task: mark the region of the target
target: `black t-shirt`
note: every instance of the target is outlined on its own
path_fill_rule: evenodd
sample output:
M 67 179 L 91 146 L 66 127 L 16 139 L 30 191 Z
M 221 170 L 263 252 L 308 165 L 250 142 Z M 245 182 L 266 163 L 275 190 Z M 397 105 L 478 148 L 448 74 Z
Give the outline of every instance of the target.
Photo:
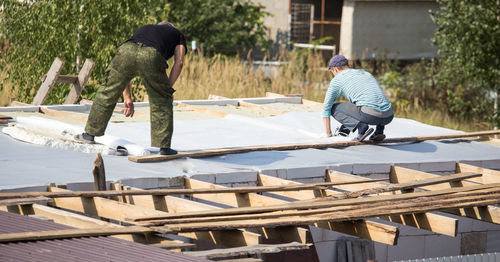
M 160 25 L 150 24 L 141 27 L 126 41 L 129 42 L 143 43 L 144 45 L 152 47 L 159 51 L 166 60 L 172 57 L 174 54 L 175 47 L 178 45 L 184 45 L 186 52 L 187 50 L 186 45 L 186 41 L 184 35 L 177 29 L 169 25 Z

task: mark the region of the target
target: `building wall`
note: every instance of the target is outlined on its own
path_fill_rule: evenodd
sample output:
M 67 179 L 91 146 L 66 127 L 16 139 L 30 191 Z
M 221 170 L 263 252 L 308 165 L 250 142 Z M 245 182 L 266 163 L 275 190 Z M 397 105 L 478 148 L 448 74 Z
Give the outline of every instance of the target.
M 379 56 L 386 52 L 388 58 L 413 59 L 424 57 L 431 57 L 437 55 L 437 48 L 431 44 L 430 38 L 432 37 L 435 31 L 435 25 L 431 19 L 429 14 L 429 10 L 437 9 L 439 5 L 434 1 L 371 1 L 345 0 L 342 15 L 342 21 L 340 39 L 340 53 L 344 55 L 349 59 L 362 59 L 372 57 L 372 52 Z
M 251 0 L 253 3 L 262 5 L 264 7 L 264 11 L 270 13 L 270 15 L 266 16 L 264 20 L 264 24 L 268 29 L 268 38 L 271 44 L 271 53 L 276 53 L 280 47 L 286 44 L 288 38 L 289 22 L 289 0 Z

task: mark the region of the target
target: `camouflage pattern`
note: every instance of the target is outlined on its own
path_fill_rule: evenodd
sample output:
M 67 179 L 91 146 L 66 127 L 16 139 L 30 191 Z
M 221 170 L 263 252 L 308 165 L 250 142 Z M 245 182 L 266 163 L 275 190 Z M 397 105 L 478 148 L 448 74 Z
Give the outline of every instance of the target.
M 136 76 L 140 76 L 142 79 L 149 97 L 150 109 L 151 133 L 151 147 L 169 148 L 171 144 L 171 140 L 173 131 L 173 99 L 172 95 L 175 90 L 171 88 L 168 77 L 166 73 L 167 66 L 166 61 L 156 49 L 128 42 L 122 45 L 118 48 L 116 56 L 112 60 L 106 71 L 106 75 L 105 84 L 98 91 L 89 115 L 87 123 L 84 131 L 95 136 L 103 136 L 117 102 L 121 96 L 127 84 Z

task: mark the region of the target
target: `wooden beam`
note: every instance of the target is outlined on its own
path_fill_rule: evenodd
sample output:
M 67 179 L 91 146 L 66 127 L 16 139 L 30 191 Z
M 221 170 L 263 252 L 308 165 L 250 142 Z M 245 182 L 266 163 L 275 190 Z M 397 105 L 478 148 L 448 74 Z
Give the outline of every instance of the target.
M 238 105 L 242 107 L 246 107 L 248 108 L 266 111 L 276 115 L 284 114 L 288 112 L 286 111 L 279 110 L 269 107 L 258 104 L 242 101 L 241 99 L 237 99 L 238 101 Z M 215 100 L 228 99 L 232 99 L 226 97 L 214 95 L 210 94 L 208 98 L 210 100 Z
M 78 75 L 74 81 L 72 82 L 73 84 L 72 88 L 65 101 L 64 104 L 75 104 L 78 100 L 93 70 L 94 66 L 94 62 L 90 59 L 86 59 Z
M 371 221 L 361 220 L 356 221 L 346 222 L 323 222 L 314 224 L 314 226 L 325 229 L 339 232 L 363 238 L 390 245 L 396 245 L 399 233 L 398 229 L 395 227 Z M 277 192 L 273 193 L 298 200 L 305 200 L 317 197 L 322 197 L 325 193 L 331 195 L 336 195 L 337 193 L 330 190 L 326 190 L 323 192 L 302 191 L 292 192 Z M 302 183 L 269 176 L 262 174 L 258 174 L 258 183 L 262 186 L 276 186 L 299 185 Z
M 13 119 L 11 116 L 1 115 L 0 114 L 0 119 L 3 120 L 8 120 Z
M 54 198 L 75 197 L 110 197 L 136 195 L 152 195 L 156 196 L 173 195 L 187 195 L 206 194 L 237 193 L 241 194 L 248 193 L 286 191 L 315 190 L 323 190 L 330 186 L 350 184 L 371 183 L 375 183 L 379 181 L 384 181 L 387 179 L 379 179 L 379 180 L 345 182 L 329 182 L 308 184 L 304 184 L 289 186 L 276 186 L 262 187 L 258 186 L 248 187 L 237 187 L 231 188 L 221 187 L 217 187 L 185 189 L 164 189 L 142 190 L 112 191 L 83 191 L 31 192 L 0 193 L 0 199 L 22 198 L 31 197 L 50 197 Z
M 139 196 L 129 196 L 125 198 L 126 202 L 140 207 L 162 211 L 174 214 L 179 212 L 198 211 L 219 209 L 221 208 L 177 197 L 167 196 L 161 196 L 141 195 Z M 253 245 L 260 244 L 261 235 L 256 233 L 239 230 L 227 230 L 229 231 L 199 232 L 187 233 L 182 235 L 190 238 L 202 240 L 230 247 Z M 123 190 L 139 190 L 141 189 L 130 187 L 124 187 Z M 115 184 L 111 184 L 112 188 L 116 189 L 119 185 Z
M 92 170 L 94 181 L 94 190 L 99 191 L 106 191 L 106 183 L 105 172 L 104 163 L 102 157 L 100 153 L 97 153 L 97 157 L 95 161 L 94 160 L 94 165 Z
M 260 195 L 253 193 L 231 193 L 227 194 L 197 194 L 196 198 L 202 199 L 208 201 L 233 207 L 243 207 L 260 206 L 277 205 L 287 203 L 287 201 L 282 200 Z M 260 228 L 255 229 L 253 231 L 272 239 L 278 239 L 284 242 L 294 242 L 307 243 L 308 239 L 308 231 L 307 229 L 292 227 L 287 227 L 283 228 L 278 228 L 274 229 Z M 185 178 L 185 187 L 190 189 L 203 188 L 225 188 L 222 186 L 213 184 L 193 179 Z
M 239 257 L 243 257 L 251 255 L 259 254 L 272 253 L 278 253 L 284 251 L 297 250 L 301 250 L 308 249 L 309 245 L 302 244 L 296 243 L 286 243 L 288 244 L 266 245 L 258 245 L 239 248 L 221 249 L 217 249 L 202 251 L 195 251 L 183 252 L 185 254 L 197 257 L 209 259 L 213 259 L 218 261 L 224 259 L 223 261 L 228 261 L 223 258 Z
M 315 101 L 309 100 L 302 98 L 302 104 L 309 106 L 312 106 L 323 107 L 323 103 L 320 103 Z M 266 92 L 266 97 L 289 97 L 294 95 L 284 95 L 271 92 Z M 303 97 L 302 95 L 301 97 Z
M 68 119 L 80 122 L 86 122 L 88 117 L 89 116 L 79 113 L 77 113 L 65 111 L 56 110 L 47 108 L 40 107 L 40 112 L 48 116 Z
M 449 196 L 450 194 L 464 196 L 474 196 L 481 194 L 485 191 L 497 190 L 500 184 L 490 184 L 488 185 L 480 185 L 468 187 L 454 188 L 432 191 L 424 191 L 395 195 L 382 195 L 350 199 L 340 199 L 328 198 L 309 201 L 301 201 L 289 203 L 281 205 L 260 207 L 254 207 L 232 208 L 220 210 L 215 210 L 199 212 L 189 212 L 161 217 L 132 217 L 128 219 L 131 221 L 148 221 L 159 220 L 158 224 L 164 223 L 173 219 L 192 218 L 198 218 L 210 216 L 231 216 L 251 214 L 261 215 L 267 212 L 279 212 L 280 215 L 286 211 L 292 212 L 300 212 L 300 210 L 312 210 L 316 209 L 348 206 L 364 204 L 373 205 L 386 201 L 399 201 L 423 197 L 436 197 Z M 154 222 L 146 222 L 151 224 Z
M 482 207 L 475 207 L 467 209 L 453 210 L 446 210 L 446 212 L 456 215 L 467 217 L 484 221 L 493 223 L 500 224 L 500 208 L 493 206 L 484 206 Z M 415 179 L 430 179 L 442 176 L 396 166 L 392 166 L 391 169 L 391 181 L 399 183 L 405 183 L 411 181 L 415 181 Z M 478 182 L 473 182 L 468 179 L 468 180 L 437 185 L 422 187 L 422 188 L 430 190 L 440 190 L 458 187 L 474 187 L 478 185 Z M 486 171 L 483 169 L 473 168 L 469 165 L 459 165 L 460 170 L 467 170 Z M 487 180 L 495 181 L 496 175 L 498 173 L 485 170 L 489 173 Z
M 41 203 L 46 203 L 53 202 L 53 199 L 45 197 L 33 197 L 29 198 L 18 198 L 10 199 L 0 200 L 0 206 L 7 206 L 24 204 Z
M 16 242 L 21 241 L 36 241 L 56 239 L 61 239 L 83 237 L 108 236 L 112 235 L 127 234 L 141 234 L 154 232 L 151 229 L 142 227 L 130 226 L 132 227 L 112 228 L 105 228 L 83 229 L 74 229 L 58 230 L 42 231 L 30 232 L 14 233 L 0 234 L 0 243 Z
M 177 102 L 177 106 L 187 108 L 194 111 L 201 113 L 212 115 L 214 116 L 223 118 L 223 117 L 227 116 L 227 114 L 220 112 L 200 107 L 179 102 Z
M 458 230 L 458 220 L 438 214 L 427 212 L 427 213 L 400 215 L 378 217 L 381 219 L 405 225 L 427 230 L 446 235 L 456 237 Z M 362 177 L 331 170 L 328 170 L 327 175 L 327 181 L 335 182 L 360 181 L 365 181 L 370 179 Z M 365 190 L 369 184 L 359 184 L 357 185 L 353 185 L 341 186 L 341 189 L 356 190 Z M 377 186 L 384 186 L 384 183 L 378 183 Z
M 179 249 L 192 248 L 196 246 L 196 244 L 190 243 L 185 243 L 181 241 L 173 241 L 170 243 L 166 243 L 152 244 L 150 245 L 158 248 L 169 249 Z
M 456 167 L 456 171 L 457 173 L 468 172 L 472 172 L 481 173 L 483 177 L 476 178 L 472 178 L 465 181 L 470 181 L 483 184 L 496 183 L 500 183 L 500 171 L 484 168 L 458 162 L 457 161 Z
M 154 162 L 166 161 L 186 157 L 206 157 L 260 151 L 280 151 L 304 149 L 314 148 L 318 149 L 329 148 L 340 148 L 352 146 L 371 144 L 379 144 L 369 140 L 364 142 L 354 141 L 340 141 L 324 143 L 305 143 L 289 144 L 267 145 L 236 147 L 230 147 L 213 149 L 197 150 L 180 152 L 175 155 L 160 155 L 138 156 L 130 156 L 128 160 L 139 163 Z M 413 143 L 431 140 L 453 139 L 460 138 L 497 135 L 500 134 L 500 130 L 491 130 L 489 131 L 441 135 L 412 137 L 394 138 L 388 138 L 383 141 L 383 144 L 394 143 L 411 142 Z
M 46 77 L 39 88 L 36 95 L 33 100 L 32 105 L 42 105 L 48 96 L 56 81 L 63 67 L 64 63 L 61 59 L 56 57 L 49 70 Z

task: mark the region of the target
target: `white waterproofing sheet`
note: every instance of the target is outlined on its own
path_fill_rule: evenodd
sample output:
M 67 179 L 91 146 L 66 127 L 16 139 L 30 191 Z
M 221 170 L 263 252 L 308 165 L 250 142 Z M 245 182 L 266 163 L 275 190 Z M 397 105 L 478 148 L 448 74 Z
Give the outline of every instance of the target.
M 104 157 L 107 180 L 114 180 L 130 178 L 188 176 L 196 174 L 218 173 L 274 169 L 301 168 L 361 163 L 408 163 L 469 160 L 487 160 L 500 159 L 500 147 L 477 142 L 426 141 L 421 143 L 409 144 L 375 145 L 356 146 L 339 149 L 311 149 L 288 151 L 265 151 L 196 159 L 189 158 L 157 163 L 133 163 L 125 157 L 109 155 Z M 338 140 L 351 140 L 355 134 L 348 137 L 321 138 L 324 131 L 321 115 L 317 112 L 292 112 L 286 114 L 264 118 L 253 118 L 236 115 L 229 115 L 224 118 L 205 120 L 175 120 L 172 147 L 179 151 L 241 146 L 320 142 L 330 142 Z M 36 145 L 19 141 L 4 133 L 9 133 L 9 128 L 3 128 L 8 132 L 0 132 L 0 189 L 47 184 L 53 182 L 64 183 L 92 181 L 92 168 L 96 155 L 77 148 L 54 147 L 49 144 Z M 159 148 L 150 148 L 150 123 L 109 123 L 104 140 L 97 140 L 112 147 L 119 144 L 129 148 L 137 148 L 136 155 L 146 154 L 150 151 L 155 154 Z M 386 134 L 388 138 L 447 134 L 461 132 L 423 124 L 414 120 L 396 118 L 386 128 Z M 72 126 L 35 117 L 17 118 L 17 121 L 25 127 L 49 126 L 55 133 L 67 130 L 80 133 L 84 126 Z M 332 128 L 339 124 L 332 119 Z

